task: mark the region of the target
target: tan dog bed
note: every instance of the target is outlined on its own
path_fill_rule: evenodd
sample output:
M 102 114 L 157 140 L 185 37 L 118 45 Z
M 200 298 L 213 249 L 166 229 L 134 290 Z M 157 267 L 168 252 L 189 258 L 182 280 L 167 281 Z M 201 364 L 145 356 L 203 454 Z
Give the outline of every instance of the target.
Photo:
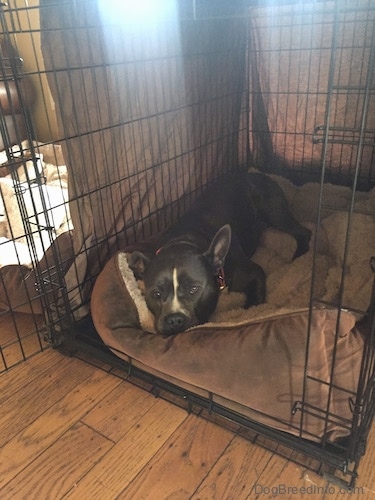
M 149 372 L 212 400 L 255 420 L 319 443 L 324 436 L 332 441 L 349 434 L 352 416 L 351 401 L 356 394 L 363 347 L 363 340 L 355 326 L 356 317 L 351 313 L 342 310 L 339 314 L 335 308 L 317 308 L 312 311 L 309 330 L 309 296 L 311 285 L 312 250 L 292 263 L 295 242 L 291 237 L 270 229 L 265 233 L 254 259 L 264 267 L 267 275 L 267 303 L 245 311 L 241 307 L 242 295 L 222 292 L 217 309 L 210 322 L 169 338 L 164 338 L 153 331 L 153 319 L 145 304 L 141 291 L 127 263 L 127 253 L 120 252 L 111 259 L 98 277 L 92 295 L 91 308 L 94 324 L 103 341 L 120 357 Z M 318 236 L 314 292 L 315 298 L 333 302 L 337 299 L 337 293 L 343 257 L 342 248 L 347 213 L 326 210 Z M 372 276 L 368 262 L 375 246 L 374 216 L 356 214 L 355 236 L 349 248 L 346 283 L 350 282 L 350 287 L 345 287 L 344 300 L 346 305 L 365 311 L 369 305 L 371 290 Z M 312 183 L 299 188 L 277 177 L 297 218 L 312 229 L 316 210 L 314 202 L 317 198 L 318 186 Z M 338 208 L 345 208 L 350 199 L 350 189 L 328 186 L 332 190 L 331 203 Z M 374 192 L 364 194 L 357 202 L 369 208 L 374 201 Z M 338 318 L 337 349 L 333 356 Z M 305 379 L 305 357 L 308 349 L 308 360 Z M 304 402 L 306 411 L 301 419 L 301 407 Z M 311 206 L 306 208 L 307 198 Z

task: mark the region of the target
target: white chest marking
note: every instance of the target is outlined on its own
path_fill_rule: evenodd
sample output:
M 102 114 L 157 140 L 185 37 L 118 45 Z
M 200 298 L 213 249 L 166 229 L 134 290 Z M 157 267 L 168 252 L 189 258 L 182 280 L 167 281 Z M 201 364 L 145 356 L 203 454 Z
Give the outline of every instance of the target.
M 182 307 L 179 301 L 178 296 L 178 282 L 177 269 L 173 267 L 173 273 L 172 277 L 173 281 L 173 299 L 171 308 L 172 312 L 178 312 L 182 310 Z

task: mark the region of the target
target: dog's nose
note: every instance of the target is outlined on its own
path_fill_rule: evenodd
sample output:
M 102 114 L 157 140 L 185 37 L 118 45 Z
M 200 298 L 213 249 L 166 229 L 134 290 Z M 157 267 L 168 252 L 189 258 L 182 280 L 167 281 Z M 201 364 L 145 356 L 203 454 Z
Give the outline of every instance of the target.
M 167 316 L 164 320 L 164 332 L 166 335 L 170 335 L 183 332 L 187 327 L 187 318 L 184 314 L 180 313 L 174 313 Z

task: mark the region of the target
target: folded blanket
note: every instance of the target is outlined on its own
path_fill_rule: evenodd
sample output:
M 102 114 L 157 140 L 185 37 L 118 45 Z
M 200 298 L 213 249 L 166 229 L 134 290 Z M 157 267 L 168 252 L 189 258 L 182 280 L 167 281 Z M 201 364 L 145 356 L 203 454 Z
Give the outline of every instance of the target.
M 57 165 L 43 161 L 47 159 L 56 163 L 61 163 L 61 148 L 57 145 L 34 145 L 38 152 L 37 161 L 27 160 L 27 153 L 21 157 L 26 159 L 17 169 L 16 173 L 17 181 L 10 174 L 0 179 L 0 267 L 21 264 L 31 268 L 34 260 L 39 261 L 57 236 L 72 229 L 69 212 L 68 199 L 68 183 L 66 166 L 61 164 Z M 24 214 L 19 207 L 21 198 L 23 210 L 27 213 L 27 222 L 31 223 L 28 239 L 26 235 L 27 226 L 23 223 Z M 45 181 L 41 186 L 34 179 L 43 177 Z M 30 251 L 30 238 L 32 238 L 34 246 L 34 251 Z M 37 230 L 45 227 L 52 227 L 52 231 Z M 1 153 L 0 159 L 6 160 L 5 153 Z M 17 151 L 12 153 L 17 157 Z

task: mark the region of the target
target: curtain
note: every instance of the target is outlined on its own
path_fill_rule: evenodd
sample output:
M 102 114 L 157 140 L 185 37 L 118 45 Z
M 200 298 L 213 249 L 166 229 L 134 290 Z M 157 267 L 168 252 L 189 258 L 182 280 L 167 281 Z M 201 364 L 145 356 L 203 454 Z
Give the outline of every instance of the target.
M 325 158 L 331 181 L 342 183 L 353 181 L 358 151 L 361 156 L 359 176 L 365 183 L 375 180 L 375 171 L 370 167 L 374 164 L 373 132 L 375 128 L 375 98 L 373 90 L 366 105 L 365 89 L 370 73 L 371 48 L 374 44 L 375 13 L 367 0 L 346 1 L 305 2 L 292 5 L 270 6 L 250 9 L 249 24 L 249 69 L 250 97 L 249 115 L 250 129 L 249 140 L 255 163 L 265 171 L 276 171 L 282 168 L 308 179 L 309 172 L 319 174 L 321 170 L 325 128 L 330 125 L 329 140 Z M 363 116 L 366 116 L 364 144 L 359 145 L 359 133 Z M 331 69 L 332 73 L 332 93 L 328 95 Z
M 245 17 L 235 15 L 227 19 L 220 15 L 220 8 L 229 8 L 223 0 L 212 3 L 198 15 L 182 8 L 187 2 L 154 2 L 160 5 L 158 12 L 145 12 L 140 19 L 134 10 L 126 11 L 124 5 L 133 5 L 137 2 L 92 1 L 74 0 L 55 3 L 51 0 L 41 0 L 40 9 L 42 51 L 51 91 L 55 103 L 60 135 L 58 141 L 62 146 L 68 170 L 71 214 L 74 226 L 75 260 L 65 277 L 70 306 L 77 319 L 87 314 L 91 287 L 98 273 L 108 259 L 116 250 L 160 231 L 188 209 L 206 183 L 238 166 L 239 125 L 245 73 L 246 27 Z M 242 2 L 232 2 L 232 13 L 238 12 Z

